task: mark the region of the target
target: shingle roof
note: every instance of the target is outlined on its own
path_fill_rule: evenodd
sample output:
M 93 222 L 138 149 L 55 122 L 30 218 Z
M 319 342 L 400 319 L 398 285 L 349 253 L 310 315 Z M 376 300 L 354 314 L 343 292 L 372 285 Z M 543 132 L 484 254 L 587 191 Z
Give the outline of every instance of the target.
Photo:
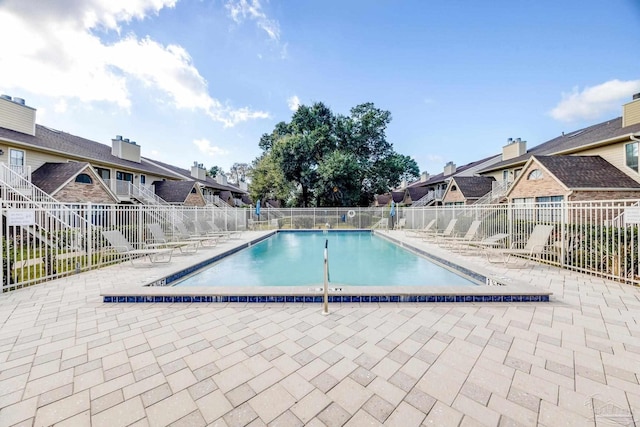
M 104 144 L 52 129 L 36 124 L 35 136 L 30 135 L 0 127 L 0 139 L 6 139 L 26 144 L 46 150 L 52 150 L 63 153 L 68 156 L 100 163 L 118 165 L 124 168 L 154 174 L 163 177 L 177 178 L 174 174 L 168 173 L 164 170 L 146 162 L 139 163 L 127 160 L 121 159 L 111 154 L 112 146 Z
M 477 176 L 467 177 L 462 176 L 453 178 L 457 186 L 459 191 L 463 194 L 466 199 L 477 199 L 489 193 L 492 189 L 492 183 L 496 180 L 492 177 L 487 177 Z
M 445 175 L 444 172 L 429 177 L 426 181 L 422 181 L 418 180 L 408 185 L 408 188 L 412 188 L 419 187 L 429 186 L 442 183 L 447 179 L 451 177 L 455 176 L 469 169 L 479 165 L 497 156 L 493 155 L 488 157 L 472 162 L 456 168 L 456 170 L 453 174 Z M 417 200 L 412 197 L 412 200 Z
M 640 132 L 640 123 L 622 128 L 622 116 L 614 119 L 571 132 L 554 138 L 528 150 L 524 155 L 508 160 L 496 163 L 480 171 L 481 173 L 499 169 L 503 169 L 511 165 L 523 164 L 533 155 L 548 155 L 566 152 L 585 146 L 609 139 L 633 133 Z
M 379 207 L 380 206 L 386 206 L 389 202 L 390 204 L 391 196 L 390 194 L 382 194 L 380 195 L 375 195 L 376 201 Z
M 392 194 L 392 197 L 395 203 L 399 203 L 403 202 L 405 193 L 404 191 L 394 191 L 390 194 Z
M 197 179 L 191 176 L 191 171 L 183 168 L 155 160 L 144 158 L 144 159 L 169 170 L 182 176 L 194 180 L 211 188 L 222 191 L 226 190 L 235 193 L 243 194 L 247 194 L 247 192 L 236 187 L 235 186 L 219 184 L 213 177 L 207 176 L 205 180 Z
M 156 196 L 157 195 L 169 203 L 184 203 L 192 189 L 196 185 L 195 181 L 155 181 L 154 184 Z
M 601 157 L 599 156 L 535 156 L 533 157 L 566 186 L 571 189 L 588 188 L 640 188 L 640 184 Z
M 89 165 L 89 163 L 83 162 L 67 162 L 65 163 L 45 163 L 33 172 L 31 176 L 31 182 L 42 190 L 48 194 L 52 194 L 70 179 L 79 173 Z
M 423 197 L 429 192 L 429 188 L 425 186 L 416 186 L 412 187 L 408 187 L 407 190 L 412 201 L 415 202 L 419 200 Z

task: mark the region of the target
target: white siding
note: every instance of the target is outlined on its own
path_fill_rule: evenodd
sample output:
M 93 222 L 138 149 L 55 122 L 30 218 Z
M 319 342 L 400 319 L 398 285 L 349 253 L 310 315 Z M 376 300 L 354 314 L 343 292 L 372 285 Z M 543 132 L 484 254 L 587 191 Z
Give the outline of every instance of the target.
M 35 120 L 36 110 L 30 107 L 16 103 L 0 97 L 0 127 L 31 135 L 35 135 Z
M 609 145 L 604 147 L 600 147 L 589 150 L 582 151 L 575 154 L 578 155 L 584 156 L 591 155 L 599 155 L 620 170 L 635 180 L 640 182 L 640 174 L 626 166 L 625 149 L 625 145 L 632 141 L 626 141 L 626 142 Z
M 640 99 L 634 101 L 623 106 L 623 122 L 622 126 L 624 127 L 639 123 L 640 123 Z

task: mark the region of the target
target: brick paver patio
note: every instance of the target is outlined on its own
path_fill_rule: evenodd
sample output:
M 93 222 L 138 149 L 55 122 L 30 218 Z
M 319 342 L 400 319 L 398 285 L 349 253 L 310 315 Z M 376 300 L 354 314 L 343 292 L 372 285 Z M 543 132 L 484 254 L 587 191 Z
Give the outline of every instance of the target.
M 397 426 L 631 426 L 640 419 L 640 289 L 539 264 L 517 269 L 487 263 L 482 257 L 464 257 L 464 261 L 554 292 L 551 303 L 331 304 L 329 316 L 321 315 L 321 304 L 103 304 L 99 292 L 121 286 L 133 287 L 148 283 L 230 247 L 234 240 L 213 249 L 200 250 L 196 255 L 176 255 L 170 264 L 135 268 L 125 264 L 85 273 L 0 295 L 0 426 L 248 426 L 342 426 L 380 425 Z M 463 258 L 426 243 L 418 244 L 452 259 Z M 242 240 L 258 235 L 246 232 Z M 407 239 L 402 232 L 393 232 L 397 237 Z

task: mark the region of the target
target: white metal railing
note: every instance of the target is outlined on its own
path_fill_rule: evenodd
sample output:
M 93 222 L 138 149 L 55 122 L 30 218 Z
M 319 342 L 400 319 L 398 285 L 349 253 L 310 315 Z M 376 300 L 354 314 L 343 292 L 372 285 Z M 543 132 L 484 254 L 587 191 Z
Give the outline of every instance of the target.
M 412 203 L 412 207 L 419 207 L 426 206 L 430 203 L 435 200 L 441 199 L 444 194 L 445 190 L 443 189 L 438 189 L 434 190 L 431 190 L 424 196 L 417 201 Z
M 493 181 L 492 184 L 492 190 L 476 201 L 473 205 L 492 204 L 499 202 L 505 195 L 507 191 L 512 183 L 508 181 Z
M 221 199 L 218 195 L 205 194 L 204 196 L 206 204 L 211 204 L 218 207 L 223 208 L 228 208 L 233 207 L 225 201 Z
M 169 237 L 175 232 L 177 221 L 184 222 L 192 231 L 199 220 L 212 221 L 224 231 L 246 229 L 250 220 L 270 228 L 289 229 L 326 229 L 358 228 L 367 229 L 389 222 L 389 207 L 287 208 L 261 210 L 259 221 L 254 208 L 238 209 L 211 206 L 199 207 L 153 205 L 97 205 L 88 203 L 65 206 L 58 202 L 36 202 L 29 200 L 6 199 L 7 185 L 3 184 L 0 212 L 0 227 L 2 231 L 3 289 L 7 290 L 118 262 L 108 251 L 100 233 L 103 229 L 119 229 L 133 245 L 142 245 L 149 239 L 148 224 L 158 223 Z M 443 230 L 453 217 L 457 219 L 455 233 L 463 235 L 473 220 L 481 220 L 479 236 L 488 236 L 499 233 L 508 233 L 507 244 L 512 245 L 527 240 L 536 224 L 550 224 L 554 230 L 536 260 L 564 268 L 640 285 L 639 262 L 640 239 L 636 219 L 640 222 L 640 207 L 637 200 L 618 200 L 613 201 L 520 204 L 504 204 L 475 206 L 470 210 L 470 206 L 396 207 L 397 220 L 404 219 L 406 229 L 418 229 L 435 219 L 437 230 Z M 30 212 L 31 223 L 15 222 L 15 212 Z M 30 232 L 36 222 L 43 233 L 36 235 Z M 461 216 L 461 212 L 471 212 L 470 216 Z M 62 221 L 64 216 L 75 220 Z
M 145 204 L 160 205 L 170 205 L 165 200 L 155 194 L 153 186 L 137 185 L 131 183 L 131 195 L 135 197 Z
M 130 197 L 132 194 L 132 184 L 130 181 L 113 179 L 104 179 L 104 181 L 107 185 L 117 196 L 122 197 Z

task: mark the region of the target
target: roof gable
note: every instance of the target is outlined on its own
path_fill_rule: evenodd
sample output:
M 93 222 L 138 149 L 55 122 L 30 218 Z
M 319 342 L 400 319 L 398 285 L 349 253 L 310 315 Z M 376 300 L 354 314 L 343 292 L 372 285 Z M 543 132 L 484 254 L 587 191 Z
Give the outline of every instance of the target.
M 559 155 L 557 156 L 535 156 L 532 158 L 540 164 L 559 181 L 569 189 L 607 189 L 640 188 L 640 184 L 600 156 L 567 156 Z
M 184 203 L 196 184 L 196 181 L 155 181 L 154 184 L 156 196 L 157 195 L 168 203 Z
M 56 163 L 50 162 L 42 165 L 32 173 L 31 182 L 47 194 L 54 194 L 65 184 L 71 179 L 78 175 L 84 169 L 90 165 L 84 162 L 78 162 Z
M 475 176 L 467 177 L 462 176 L 452 178 L 452 186 L 454 182 L 460 191 L 466 199 L 477 199 L 482 197 L 492 190 L 492 183 L 496 180 L 492 177 Z

